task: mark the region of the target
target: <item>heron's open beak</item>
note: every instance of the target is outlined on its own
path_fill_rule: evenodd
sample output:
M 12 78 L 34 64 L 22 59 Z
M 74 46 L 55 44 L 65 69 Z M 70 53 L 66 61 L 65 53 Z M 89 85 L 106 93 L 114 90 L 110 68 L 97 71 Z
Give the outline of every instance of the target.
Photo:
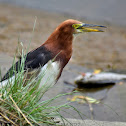
M 99 28 L 106 28 L 106 26 L 98 25 L 88 24 L 82 23 L 80 24 L 74 24 L 71 26 L 75 29 L 76 33 L 89 32 L 105 32 Z

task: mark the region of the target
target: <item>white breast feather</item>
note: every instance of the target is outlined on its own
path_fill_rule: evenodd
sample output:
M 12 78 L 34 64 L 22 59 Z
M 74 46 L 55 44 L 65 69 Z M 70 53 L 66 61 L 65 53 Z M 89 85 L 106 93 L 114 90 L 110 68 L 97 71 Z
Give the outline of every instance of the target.
M 47 64 L 42 67 L 40 72 L 39 76 L 41 76 L 42 80 L 41 78 L 41 82 L 40 86 L 45 85 L 47 87 L 53 86 L 56 82 L 57 76 L 58 76 L 60 71 L 60 67 L 58 66 L 60 66 L 59 62 L 53 62 L 50 60 Z

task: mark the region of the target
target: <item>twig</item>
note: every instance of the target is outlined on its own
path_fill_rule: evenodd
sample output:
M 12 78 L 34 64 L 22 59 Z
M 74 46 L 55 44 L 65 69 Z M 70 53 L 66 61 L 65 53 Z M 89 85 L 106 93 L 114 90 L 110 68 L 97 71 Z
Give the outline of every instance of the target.
M 1 116 L 11 123 L 16 126 L 19 126 L 17 125 L 11 120 L 7 117 L 1 113 L 0 114 Z
M 22 112 L 13 99 L 9 94 L 9 96 L 10 98 L 19 112 L 20 112 L 26 121 L 30 126 L 33 126 L 29 121 L 27 118 Z
M 92 105 L 93 104 L 89 102 L 85 96 L 85 101 L 88 103 L 91 114 L 91 118 L 93 121 L 94 117 L 94 113 Z
M 0 105 L 0 110 L 3 112 L 5 112 L 10 115 L 12 116 L 10 117 L 13 117 L 19 120 L 22 120 L 20 118 L 15 115 L 15 114 L 10 112 L 4 108 L 3 109 Z
M 91 113 L 91 117 L 92 121 L 94 118 L 94 113 L 93 108 L 91 103 L 88 103 Z

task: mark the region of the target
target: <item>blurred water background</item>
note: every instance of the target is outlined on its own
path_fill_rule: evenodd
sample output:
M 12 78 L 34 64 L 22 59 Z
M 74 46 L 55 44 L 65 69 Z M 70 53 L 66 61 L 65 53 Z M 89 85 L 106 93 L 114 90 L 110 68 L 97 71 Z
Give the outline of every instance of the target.
M 39 9 L 48 11 L 62 13 L 74 15 L 85 18 L 88 20 L 100 21 L 109 23 L 119 25 L 126 25 L 126 0 L 0 0 L 0 2 L 9 3 L 17 5 L 26 7 Z

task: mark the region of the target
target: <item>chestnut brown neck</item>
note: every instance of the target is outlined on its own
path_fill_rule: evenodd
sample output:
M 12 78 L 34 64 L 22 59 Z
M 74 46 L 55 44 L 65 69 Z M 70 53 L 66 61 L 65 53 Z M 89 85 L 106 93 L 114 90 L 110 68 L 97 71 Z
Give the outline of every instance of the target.
M 72 48 L 73 34 L 70 32 L 64 32 L 56 29 L 50 36 L 47 41 L 43 44 L 49 51 L 53 52 L 54 58 L 56 55 L 56 59 L 54 59 L 60 61 L 62 66 L 60 67 L 64 68 L 66 64 L 67 64 L 71 57 L 72 53 Z

